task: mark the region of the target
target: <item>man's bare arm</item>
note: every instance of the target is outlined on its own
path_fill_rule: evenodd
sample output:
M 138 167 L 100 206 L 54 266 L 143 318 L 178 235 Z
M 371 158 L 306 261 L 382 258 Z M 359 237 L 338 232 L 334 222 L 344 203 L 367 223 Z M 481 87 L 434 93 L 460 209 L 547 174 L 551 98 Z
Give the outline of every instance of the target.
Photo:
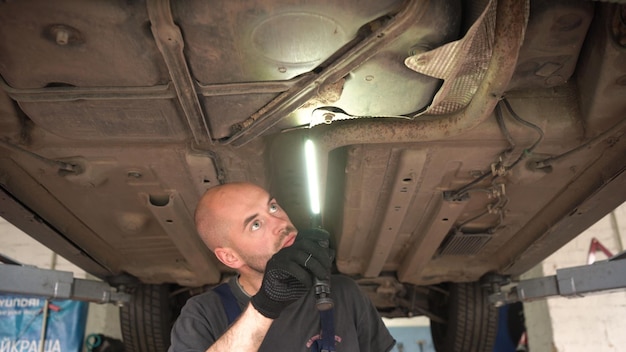
M 257 351 L 262 343 L 265 336 L 271 325 L 274 320 L 264 316 L 260 313 L 250 303 L 234 324 L 205 352 Z

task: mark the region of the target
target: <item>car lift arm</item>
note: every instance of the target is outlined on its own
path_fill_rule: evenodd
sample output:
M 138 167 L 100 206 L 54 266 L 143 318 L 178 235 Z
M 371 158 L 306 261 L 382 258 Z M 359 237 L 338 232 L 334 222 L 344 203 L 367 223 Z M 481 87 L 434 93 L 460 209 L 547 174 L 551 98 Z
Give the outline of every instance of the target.
M 516 302 L 526 302 L 545 298 L 553 296 L 578 297 L 588 293 L 626 288 L 626 251 L 606 261 L 598 262 L 593 264 L 569 268 L 557 269 L 556 275 L 519 281 L 516 285 L 512 286 L 509 291 L 498 290 L 489 296 L 490 303 L 499 306 Z
M 98 303 L 114 303 L 120 305 L 130 302 L 130 295 L 122 292 L 118 292 L 106 283 L 101 281 L 82 279 L 75 279 L 72 272 L 43 269 L 33 267 L 10 264 L 0 264 L 0 292 L 41 296 L 53 299 L 70 299 Z

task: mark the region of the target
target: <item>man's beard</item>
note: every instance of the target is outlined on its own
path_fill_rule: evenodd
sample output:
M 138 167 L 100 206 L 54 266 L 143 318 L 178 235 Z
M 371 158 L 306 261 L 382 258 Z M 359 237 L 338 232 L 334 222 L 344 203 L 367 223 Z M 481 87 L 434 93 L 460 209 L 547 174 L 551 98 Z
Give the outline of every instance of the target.
M 285 238 L 290 233 L 297 231 L 295 227 L 289 226 L 282 231 L 280 237 L 276 240 L 275 246 L 274 253 L 270 254 L 261 254 L 241 255 L 242 258 L 250 268 L 259 273 L 262 274 L 264 273 L 267 263 L 273 255 L 282 249 L 282 245 Z
M 271 257 L 271 255 L 241 255 L 242 259 L 244 260 L 248 267 L 252 269 L 256 272 L 262 274 L 264 273 L 265 268 L 268 261 Z

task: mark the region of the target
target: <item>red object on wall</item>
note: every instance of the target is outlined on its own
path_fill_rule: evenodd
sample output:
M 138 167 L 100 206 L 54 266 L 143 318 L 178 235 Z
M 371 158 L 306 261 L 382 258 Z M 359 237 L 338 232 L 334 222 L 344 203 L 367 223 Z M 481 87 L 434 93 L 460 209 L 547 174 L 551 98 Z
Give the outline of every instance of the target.
M 591 241 L 590 246 L 588 253 L 588 259 L 587 264 L 592 264 L 596 261 L 596 257 L 595 255 L 597 251 L 601 251 L 609 258 L 613 256 L 613 254 L 594 237 Z

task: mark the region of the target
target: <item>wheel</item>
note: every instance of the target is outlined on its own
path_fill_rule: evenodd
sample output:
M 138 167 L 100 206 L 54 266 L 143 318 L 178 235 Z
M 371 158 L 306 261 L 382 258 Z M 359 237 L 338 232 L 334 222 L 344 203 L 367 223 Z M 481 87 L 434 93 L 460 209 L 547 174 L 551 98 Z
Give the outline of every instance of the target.
M 498 318 L 498 310 L 488 302 L 488 292 L 477 282 L 472 283 L 453 283 L 445 285 L 444 290 L 447 290 L 448 294 L 435 293 L 429 302 L 430 310 L 436 315 L 445 319 L 445 323 L 431 320 L 431 333 L 436 352 L 481 352 L 492 351 L 496 335 Z
M 133 289 L 131 302 L 120 309 L 120 320 L 125 352 L 166 352 L 170 344 L 170 331 L 174 321 L 173 306 L 170 302 L 169 296 L 170 292 L 169 285 L 140 285 Z

